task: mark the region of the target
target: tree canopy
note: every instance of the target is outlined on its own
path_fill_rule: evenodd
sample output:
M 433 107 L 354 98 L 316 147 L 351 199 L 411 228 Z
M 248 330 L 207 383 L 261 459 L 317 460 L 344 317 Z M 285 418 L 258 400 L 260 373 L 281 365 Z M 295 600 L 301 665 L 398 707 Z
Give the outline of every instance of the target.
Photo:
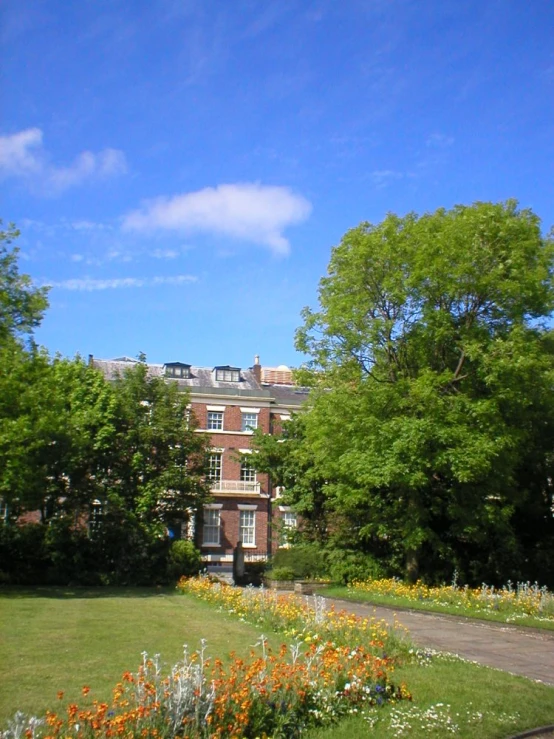
M 300 380 L 314 385 L 311 407 L 304 420 L 306 444 L 325 484 L 326 509 L 350 520 L 360 547 L 386 554 L 392 567 L 405 567 L 408 575 L 448 576 L 455 567 L 469 579 L 493 579 L 542 571 L 554 547 L 552 496 L 554 433 L 554 346 L 548 323 L 554 303 L 553 271 L 554 243 L 541 235 L 539 218 L 510 201 L 498 204 L 478 203 L 418 216 L 389 214 L 380 225 L 365 223 L 347 232 L 332 254 L 327 276 L 320 281 L 319 310 L 304 309 L 304 324 L 297 333 L 297 348 L 312 357 Z
M 207 437 L 195 433 L 194 418 L 188 411 L 189 396 L 160 378 L 150 377 L 144 360 L 136 363 L 114 382 L 108 382 L 102 373 L 80 359 L 52 358 L 32 341 L 32 333 L 47 306 L 46 289 L 34 287 L 30 278 L 19 273 L 16 248 L 9 247 L 19 233 L 14 227 L 0 233 L 0 500 L 2 511 L 0 530 L 0 575 L 36 583 L 41 565 L 54 571 L 43 578 L 135 583 L 163 579 L 169 547 L 168 529 L 188 523 L 210 493 L 205 480 Z M 43 527 L 33 526 L 28 538 L 22 526 L 11 526 L 27 513 L 38 513 Z
M 8 337 L 20 338 L 31 335 L 33 330 L 38 326 L 47 307 L 47 288 L 38 288 L 33 285 L 29 276 L 20 274 L 18 267 L 18 248 L 10 245 L 19 237 L 20 233 L 13 225 L 8 226 L 7 230 L 2 230 L 2 223 L 0 219 L 0 347 L 4 344 Z

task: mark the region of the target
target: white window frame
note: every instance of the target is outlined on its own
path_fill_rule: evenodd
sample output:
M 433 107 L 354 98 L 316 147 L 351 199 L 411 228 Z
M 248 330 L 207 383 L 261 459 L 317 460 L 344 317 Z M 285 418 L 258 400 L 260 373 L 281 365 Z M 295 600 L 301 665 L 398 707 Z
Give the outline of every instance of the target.
M 298 525 L 298 518 L 296 512 L 287 506 L 279 506 L 279 510 L 281 513 L 281 526 L 279 548 L 286 548 L 291 546 L 290 542 L 288 540 L 288 535 L 297 529 Z M 295 522 L 288 523 L 286 517 L 290 517 Z
M 293 511 L 285 511 L 282 517 L 283 525 L 285 529 L 296 529 L 298 524 L 297 514 Z
M 215 372 L 216 378 L 215 376 L 216 381 L 221 382 L 240 382 L 240 370 L 226 369 L 216 369 Z
M 243 482 L 250 482 L 257 483 L 257 473 L 255 469 L 253 469 L 248 460 L 241 460 L 240 474 L 239 479 Z
M 243 547 L 248 548 L 256 548 L 256 506 L 239 506 L 239 539 L 242 543 Z
M 246 433 L 252 433 L 254 429 L 258 428 L 258 413 L 241 409 L 241 432 Z M 248 416 L 249 422 L 245 421 Z
M 101 528 L 103 524 L 103 520 L 106 512 L 106 504 L 98 499 L 92 501 L 89 515 L 88 526 L 89 534 L 97 533 Z
M 202 531 L 202 535 L 203 539 L 202 544 L 203 547 L 212 546 L 220 546 L 221 538 L 221 512 L 222 504 L 206 504 L 204 507 L 204 517 Z M 208 523 L 211 518 L 212 523 Z M 208 537 L 208 533 L 213 536 Z
M 208 469 L 206 477 L 210 482 L 218 482 L 222 480 L 223 474 L 223 450 L 215 449 L 210 451 L 208 461 Z M 215 464 L 212 464 L 212 458 L 219 457 L 219 465 Z M 214 472 L 219 468 L 219 476 L 212 475 L 212 472 Z
M 207 410 L 207 430 L 212 431 L 222 431 L 224 426 L 224 412 L 219 410 L 215 411 L 211 410 Z
M 165 366 L 165 377 L 175 378 L 180 379 L 190 379 L 190 368 L 181 366 Z

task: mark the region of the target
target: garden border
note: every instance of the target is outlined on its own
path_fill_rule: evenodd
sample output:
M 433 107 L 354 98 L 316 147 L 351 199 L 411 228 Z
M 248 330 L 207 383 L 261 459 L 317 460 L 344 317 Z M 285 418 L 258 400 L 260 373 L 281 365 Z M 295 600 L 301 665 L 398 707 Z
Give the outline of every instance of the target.
M 539 737 L 545 734 L 554 732 L 554 724 L 543 726 L 532 729 L 507 737 L 507 739 L 525 739 L 528 737 Z

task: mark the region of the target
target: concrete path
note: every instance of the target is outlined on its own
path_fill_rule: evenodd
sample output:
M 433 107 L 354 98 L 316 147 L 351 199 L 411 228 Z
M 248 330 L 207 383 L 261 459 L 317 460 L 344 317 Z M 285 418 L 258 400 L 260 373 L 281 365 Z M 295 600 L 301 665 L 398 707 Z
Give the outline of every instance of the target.
M 329 598 L 325 598 L 328 604 L 334 603 L 336 610 L 346 610 L 360 616 L 373 616 L 380 620 L 384 619 L 391 626 L 396 622 L 407 628 L 412 641 L 418 646 L 457 654 L 472 661 L 554 685 L 554 632 L 519 628 L 513 626 L 409 610 L 399 610 Z

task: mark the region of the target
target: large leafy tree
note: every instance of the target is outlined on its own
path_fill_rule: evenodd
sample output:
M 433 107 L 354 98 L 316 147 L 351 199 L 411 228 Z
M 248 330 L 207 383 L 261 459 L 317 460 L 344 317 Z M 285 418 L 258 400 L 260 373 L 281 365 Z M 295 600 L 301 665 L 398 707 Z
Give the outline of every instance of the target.
M 46 354 L 38 350 L 32 342 L 32 332 L 38 325 L 47 306 L 47 289 L 34 287 L 30 277 L 19 272 L 18 263 L 18 249 L 12 245 L 19 235 L 19 231 L 11 224 L 4 230 L 0 219 L 0 499 L 14 515 L 21 505 L 25 506 L 24 500 L 38 500 L 43 481 L 31 459 L 43 442 L 42 432 L 47 422 L 42 414 L 45 404 L 45 395 L 41 391 L 42 384 L 49 371 L 49 363 Z
M 290 420 L 284 422 L 282 432 L 278 434 L 265 434 L 258 428 L 254 433 L 252 443 L 254 454 L 248 456 L 248 460 L 258 471 L 271 474 L 272 484 L 283 489 L 281 504 L 292 505 L 294 509 L 302 518 L 302 534 L 307 540 L 322 543 L 328 542 L 329 530 L 327 500 L 324 489 L 326 481 L 314 455 L 306 434 L 306 416 L 302 414 L 294 414 Z
M 316 386 L 305 422 L 307 444 L 326 484 L 327 505 L 349 518 L 361 544 L 387 551 L 391 563 L 404 566 L 409 577 L 446 575 L 455 565 L 469 579 L 502 577 L 531 571 L 552 546 L 552 493 L 554 433 L 554 370 L 551 336 L 544 324 L 553 308 L 553 242 L 542 236 L 538 217 L 511 201 L 502 204 L 478 203 L 424 215 L 388 216 L 378 225 L 364 223 L 348 232 L 332 253 L 328 276 L 320 280 L 319 311 L 304 310 L 304 325 L 297 333 L 297 349 L 312 355 L 310 380 Z M 540 541 L 532 541 L 531 530 L 540 531 Z
M 117 429 L 117 399 L 113 390 L 100 373 L 87 365 L 79 358 L 72 360 L 57 358 L 53 361 L 42 351 L 24 351 L 15 341 L 10 348 L 1 350 L 0 385 L 0 495 L 7 504 L 12 518 L 26 511 L 39 511 L 43 522 L 64 513 L 70 514 L 74 521 L 88 515 L 93 501 L 103 495 L 113 463 L 113 453 Z
M 200 507 L 209 494 L 205 479 L 208 444 L 205 436 L 196 433 L 194 414 L 190 414 L 188 393 L 179 392 L 175 384 L 167 384 L 163 378 L 150 376 L 145 361 L 139 361 L 115 381 L 114 388 L 118 403 L 119 421 L 113 468 L 111 472 L 110 495 L 113 502 L 117 501 L 146 525 L 160 529 L 167 525 L 187 521 Z

